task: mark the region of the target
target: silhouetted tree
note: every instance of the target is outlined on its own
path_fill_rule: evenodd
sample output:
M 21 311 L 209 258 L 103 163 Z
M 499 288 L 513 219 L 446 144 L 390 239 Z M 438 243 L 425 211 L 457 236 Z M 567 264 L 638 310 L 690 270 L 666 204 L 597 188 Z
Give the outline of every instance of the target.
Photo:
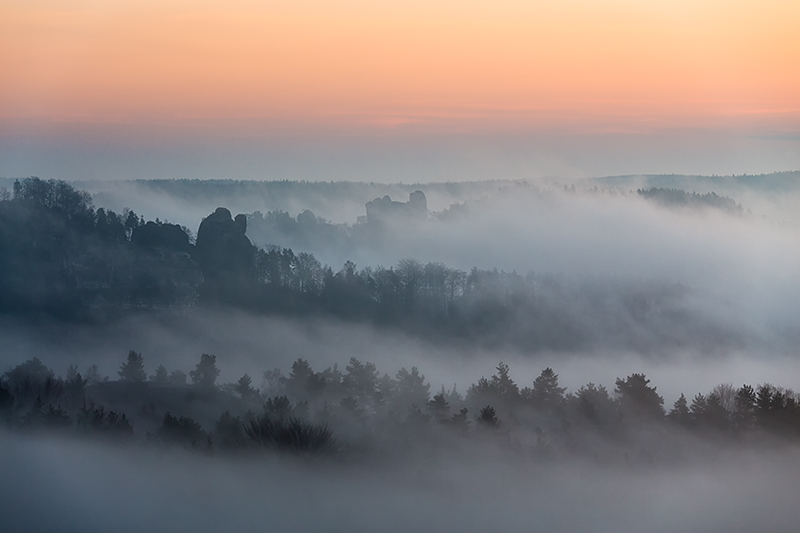
M 706 396 L 698 392 L 693 399 L 690 408 L 690 412 L 693 424 L 696 427 L 700 427 L 704 423 L 708 402 Z
M 492 406 L 488 405 L 481 409 L 477 419 L 477 422 L 483 427 L 487 428 L 494 429 L 499 427 L 500 423 L 496 415 L 495 409 Z
M 20 388 L 31 382 L 37 383 L 44 382 L 46 379 L 55 377 L 53 371 L 45 365 L 36 357 L 34 357 L 8 371 L 3 376 L 11 389 L 15 390 Z
M 657 394 L 656 387 L 649 386 L 650 380 L 646 378 L 644 374 L 633 373 L 623 380 L 617 377 L 615 392 L 618 396 L 620 400 L 623 413 L 637 417 L 656 419 L 660 419 L 664 416 L 663 403 L 663 398 Z
M 379 374 L 374 363 L 369 362 L 363 363 L 355 357 L 351 357 L 349 363 L 345 368 L 346 372 L 343 379 L 343 385 L 349 394 L 365 403 L 374 401 L 377 383 Z
M 78 402 L 82 402 L 84 398 L 84 391 L 88 381 L 82 378 L 81 374 L 77 371 L 73 372 L 67 372 L 68 376 L 65 382 L 66 393 L 71 400 L 73 408 Z
M 281 388 L 283 392 L 295 399 L 299 400 L 308 398 L 309 394 L 309 383 L 315 374 L 308 361 L 300 358 L 291 364 L 293 365 L 288 377 L 277 377 L 277 380 L 281 382 Z
M 429 395 L 430 385 L 425 382 L 425 376 L 418 371 L 417 367 L 412 367 L 410 371 L 403 367 L 398 371 L 396 378 L 396 383 L 395 392 L 393 400 L 393 406 L 398 413 L 406 412 L 413 405 L 420 406 L 425 406 L 429 400 Z
M 69 381 L 75 378 L 78 373 L 78 369 L 77 365 L 71 364 L 70 364 L 66 372 L 65 377 L 65 381 Z
M 244 374 L 237 382 L 234 387 L 234 391 L 246 402 L 248 402 L 259 398 L 258 392 L 252 387 L 252 378 L 248 374 Z
M 122 363 L 118 374 L 121 380 L 131 382 L 142 382 L 146 380 L 147 376 L 144 367 L 144 361 L 141 354 L 131 350 L 128 355 L 126 362 Z
M 770 384 L 766 384 L 759 385 L 756 391 L 755 413 L 757 422 L 762 429 L 774 430 L 775 412 L 776 403 L 774 397 L 776 392 L 774 387 Z
M 264 405 L 264 412 L 272 418 L 281 420 L 286 419 L 292 416 L 293 408 L 289 398 L 285 396 L 277 396 L 267 399 Z
M 285 394 L 286 384 L 286 378 L 278 367 L 273 369 L 265 371 L 262 377 L 262 385 L 261 389 L 262 393 L 265 397 L 271 397 L 283 395 Z
M 704 416 L 704 426 L 711 430 L 722 432 L 726 431 L 729 427 L 729 413 L 724 407 L 718 395 L 712 392 L 707 398 Z
M 158 384 L 169 384 L 169 374 L 165 366 L 162 364 L 157 367 L 155 374 L 151 375 L 150 378 L 151 381 Z
M 558 375 L 551 368 L 547 366 L 533 382 L 533 388 L 524 390 L 526 398 L 535 408 L 542 409 L 551 409 L 559 405 L 564 399 L 563 394 L 567 388 L 558 387 Z
M 519 388 L 510 376 L 510 370 L 509 366 L 501 361 L 496 368 L 497 372 L 496 374 L 492 376 L 492 384 L 498 395 L 505 403 L 513 403 L 519 395 Z
M 450 412 L 450 406 L 445 397 L 444 387 L 441 393 L 434 395 L 433 399 L 428 402 L 427 408 L 434 420 L 440 423 L 445 423 L 450 422 L 451 417 Z
M 216 355 L 202 354 L 200 361 L 196 366 L 195 369 L 189 372 L 193 384 L 203 387 L 213 387 L 220 372 L 216 366 Z
M 736 429 L 741 432 L 748 432 L 754 429 L 756 420 L 755 416 L 756 406 L 756 394 L 751 385 L 744 385 L 738 389 L 734 402 L 735 406 L 733 416 L 733 422 Z
M 729 413 L 732 413 L 735 409 L 735 399 L 737 394 L 737 390 L 732 383 L 720 383 L 713 388 L 710 394 L 714 394 L 718 398 L 719 402 L 723 409 Z
M 690 425 L 692 418 L 688 405 L 688 402 L 683 392 L 678 399 L 674 403 L 673 407 L 667 416 L 668 416 L 669 420 L 681 425 L 686 426 Z
M 103 376 L 100 374 L 98 366 L 96 364 L 92 364 L 87 368 L 86 375 L 86 380 L 89 385 L 92 385 L 108 381 L 108 376 Z
M 448 391 L 445 397 L 452 407 L 457 407 L 463 404 L 465 398 L 457 391 L 457 386 L 454 382 L 452 389 Z
M 180 370 L 173 370 L 169 375 L 169 383 L 173 385 L 185 385 L 187 382 L 187 377 L 186 373 Z
M 6 425 L 10 424 L 12 412 L 14 405 L 14 398 L 6 383 L 0 379 L 0 424 L 4 424 Z
M 4 374 L 4 381 L 13 397 L 18 408 L 30 407 L 35 411 L 32 420 L 41 421 L 42 414 L 50 404 L 55 406 L 60 404 L 64 399 L 67 392 L 66 384 L 63 379 L 55 377 L 54 373 L 37 358 L 33 358 L 15 367 Z
M 580 387 L 574 396 L 569 397 L 570 402 L 577 400 L 577 412 L 586 419 L 598 426 L 606 426 L 616 419 L 617 409 L 616 403 L 609 394 L 606 388 L 602 385 L 598 386 L 591 382 L 589 383 Z

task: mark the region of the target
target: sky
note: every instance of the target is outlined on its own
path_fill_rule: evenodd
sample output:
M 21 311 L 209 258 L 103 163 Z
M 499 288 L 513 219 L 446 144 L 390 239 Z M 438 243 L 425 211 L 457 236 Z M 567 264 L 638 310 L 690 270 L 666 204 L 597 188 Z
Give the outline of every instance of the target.
M 464 179 L 571 177 L 648 173 L 742 174 L 800 169 L 800 3 L 795 0 L 500 0 L 496 1 L 412 0 L 286 0 L 104 1 L 0 0 L 0 177 L 35 176 L 62 179 L 205 178 L 395 181 L 452 181 Z

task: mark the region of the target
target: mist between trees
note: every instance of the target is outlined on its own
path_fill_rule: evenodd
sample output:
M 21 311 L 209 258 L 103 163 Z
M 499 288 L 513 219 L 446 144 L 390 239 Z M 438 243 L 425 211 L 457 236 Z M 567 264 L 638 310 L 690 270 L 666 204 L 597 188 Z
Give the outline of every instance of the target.
M 29 178 L 0 193 L 0 473 L 0 520 L 9 530 L 376 531 L 792 531 L 797 523 L 795 495 L 800 417 L 797 394 L 776 384 L 796 362 L 793 286 L 795 233 L 760 224 L 736 202 L 714 195 L 651 188 L 621 196 L 589 191 L 526 196 L 511 210 L 506 200 L 521 189 L 508 190 L 500 201 L 460 204 L 437 214 L 423 211 L 421 197 L 403 203 L 377 197 L 364 218 L 345 228 L 302 210 L 295 218 L 282 211 L 235 215 L 225 208 L 207 210 L 197 232 L 165 221 L 94 207 L 89 196 L 64 183 Z M 354 252 L 394 247 L 400 234 L 419 259 L 390 260 L 327 261 L 344 267 L 330 268 L 298 243 Z M 732 253 L 764 240 L 768 254 L 751 264 Z M 552 232 L 547 220 L 567 207 L 555 224 L 578 218 L 561 231 Z M 741 302 L 762 302 L 769 313 L 741 312 Z M 778 332 L 764 319 L 778 316 L 788 328 Z M 648 227 L 632 234 L 619 230 L 634 222 Z M 716 374 L 731 382 L 710 388 Z M 668 275 L 686 262 L 685 276 Z M 611 212 L 613 224 L 594 224 Z M 747 238 L 728 238 L 732 226 Z M 541 212 L 529 217 L 530 198 Z
M 250 218 L 219 208 L 202 221 L 197 232 L 159 220 L 147 221 L 128 209 L 122 215 L 92 206 L 89 196 L 62 182 L 29 178 L 15 184 L 0 206 L 0 313 L 10 316 L 103 323 L 134 313 L 146 313 L 157 309 L 229 306 L 258 313 L 300 317 L 329 317 L 395 328 L 424 337 L 494 347 L 510 346 L 524 351 L 585 349 L 599 347 L 621 348 L 647 353 L 690 344 L 710 353 L 762 342 L 753 325 L 698 306 L 697 290 L 679 282 L 630 277 L 578 277 L 529 271 L 526 275 L 495 269 L 460 270 L 441 263 L 405 259 L 390 267 L 358 267 L 349 260 L 337 271 L 323 264 L 312 254 L 275 246 L 255 247 L 246 234 Z M 427 217 L 424 195 L 413 193 L 408 203 L 379 199 L 367 204 L 367 216 L 356 232 L 364 242 L 380 240 L 390 223 Z M 669 202 L 720 203 L 720 197 L 652 190 L 649 195 Z M 310 214 L 300 214 L 296 223 L 326 228 Z M 448 216 L 458 216 L 455 206 Z
M 82 373 L 72 364 L 61 378 L 35 357 L 7 371 L 0 381 L 0 412 L 5 430 L 37 435 L 68 435 L 105 441 L 192 450 L 207 454 L 253 455 L 283 453 L 295 456 L 328 456 L 368 462 L 377 458 L 414 456 L 431 449 L 457 454 L 488 446 L 524 459 L 551 460 L 580 457 L 603 463 L 649 464 L 693 460 L 733 449 L 770 450 L 800 441 L 800 404 L 794 391 L 770 384 L 746 385 L 719 384 L 709 392 L 679 397 L 670 408 L 644 373 L 635 373 L 616 379 L 613 389 L 590 382 L 571 392 L 559 385 L 559 375 L 549 366 L 533 379 L 517 384 L 508 365 L 499 362 L 494 373 L 460 389 L 457 385 L 434 392 L 418 367 L 402 368 L 393 376 L 381 372 L 374 364 L 353 358 L 341 369 L 337 364 L 316 372 L 305 359 L 297 359 L 286 374 L 278 368 L 265 371 L 256 381 L 247 373 L 233 383 L 218 384 L 216 357 L 205 353 L 188 373 L 160 365 L 148 376 L 143 355 L 132 350 L 121 362 L 116 380 L 100 374 L 93 364 Z

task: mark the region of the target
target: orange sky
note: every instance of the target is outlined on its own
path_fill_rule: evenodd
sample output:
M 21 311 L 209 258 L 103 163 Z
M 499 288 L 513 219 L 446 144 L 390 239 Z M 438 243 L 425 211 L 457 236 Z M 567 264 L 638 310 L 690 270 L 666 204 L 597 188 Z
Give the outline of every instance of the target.
M 0 177 L 34 175 L 67 179 L 101 178 L 224 177 L 267 179 L 447 180 L 652 173 L 757 173 L 800 168 L 800 0 L 157 0 L 0 0 Z
M 523 127 L 541 122 L 617 127 L 626 123 L 660 125 L 699 125 L 725 117 L 797 117 L 800 113 L 800 3 L 796 0 L 550 0 L 506 0 L 487 2 L 445 0 L 131 1 L 0 1 L 0 119 L 48 119 L 99 122 L 178 122 L 188 119 L 280 118 L 291 121 L 388 127 L 417 122 L 469 128 Z

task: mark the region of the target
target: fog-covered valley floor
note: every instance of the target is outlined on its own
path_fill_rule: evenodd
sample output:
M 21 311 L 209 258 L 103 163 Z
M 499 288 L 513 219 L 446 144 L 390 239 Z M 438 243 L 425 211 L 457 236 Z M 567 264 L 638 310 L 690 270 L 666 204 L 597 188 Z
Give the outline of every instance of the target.
M 410 531 L 549 531 L 582 532 L 608 531 L 697 532 L 794 531 L 799 516 L 796 501 L 798 450 L 770 450 L 769 454 L 730 454 L 705 462 L 662 466 L 600 465 L 579 461 L 529 464 L 488 452 L 467 457 L 452 457 L 441 451 L 434 456 L 421 457 L 412 464 L 351 465 L 308 463 L 267 459 L 248 461 L 193 456 L 185 453 L 111 448 L 80 442 L 2 435 L 0 449 L 4 458 L 0 470 L 4 482 L 0 493 L 5 531 Z

